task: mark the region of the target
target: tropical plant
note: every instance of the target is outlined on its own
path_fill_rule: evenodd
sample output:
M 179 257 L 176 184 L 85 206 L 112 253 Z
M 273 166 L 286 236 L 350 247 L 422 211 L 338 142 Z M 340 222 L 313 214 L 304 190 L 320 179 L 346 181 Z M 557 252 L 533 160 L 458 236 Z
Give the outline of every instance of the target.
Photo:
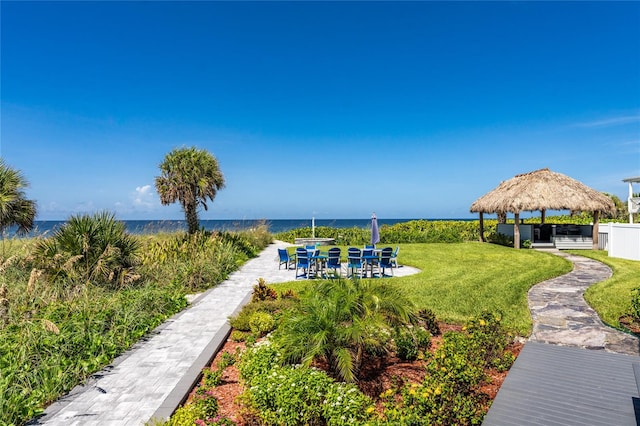
M 322 359 L 327 363 L 332 373 L 346 382 L 353 382 L 357 379 L 364 357 L 385 354 L 394 326 L 408 323 L 415 318 L 413 303 L 397 288 L 387 282 L 366 280 L 340 280 L 323 281 L 301 297 L 299 307 L 283 318 L 282 323 L 276 332 L 276 343 L 281 347 L 283 356 L 287 362 L 303 364 L 309 366 L 314 361 Z
M 628 217 L 628 208 L 627 203 L 622 201 L 619 197 L 613 194 L 605 193 L 603 194 L 607 196 L 611 199 L 615 206 L 615 212 L 611 214 L 604 215 L 603 219 L 613 219 L 622 221 L 626 221 Z
M 139 263 L 138 251 L 139 245 L 137 239 L 125 232 L 125 226 L 123 222 L 116 220 L 114 214 L 107 212 L 100 212 L 92 215 L 81 215 L 73 216 L 54 233 L 53 237 L 38 241 L 34 252 L 38 264 L 52 280 L 62 279 L 76 285 L 90 283 L 122 287 L 137 280 L 139 276 L 136 271 L 136 267 Z
M 168 276 L 180 282 L 191 291 L 196 291 L 208 288 L 212 285 L 224 281 L 230 272 L 237 268 L 239 259 L 245 259 L 244 252 L 231 241 L 224 238 L 219 234 L 206 231 L 200 231 L 193 234 L 180 233 L 161 239 L 155 238 L 147 241 L 143 244 L 142 267 L 145 277 L 164 282 Z
M 26 233 L 32 229 L 34 225 L 34 220 L 37 210 L 35 201 L 27 199 L 24 190 L 29 184 L 20 171 L 14 169 L 5 164 L 4 160 L 0 158 L 0 232 L 3 236 L 8 227 L 16 226 L 19 233 Z
M 259 420 L 256 424 L 275 425 L 334 425 L 363 424 L 373 416 L 374 408 L 371 399 L 362 393 L 355 385 L 336 382 L 322 370 L 300 366 L 280 365 L 281 355 L 275 345 L 268 340 L 247 349 L 241 354 L 237 369 L 246 387 L 242 399 Z
M 420 425 L 424 424 L 443 425 L 469 425 L 481 423 L 487 408 L 487 396 L 483 393 L 482 384 L 490 380 L 486 373 L 487 368 L 494 367 L 501 371 L 505 371 L 509 369 L 514 359 L 513 355 L 507 348 L 512 336 L 501 326 L 501 316 L 485 311 L 481 315 L 470 320 L 461 332 L 449 331 L 444 334 L 441 344 L 429 359 L 426 366 L 427 375 L 421 384 L 415 383 L 403 385 L 399 390 L 389 389 L 382 394 L 384 424 Z
M 207 151 L 193 147 L 175 149 L 166 155 L 165 160 L 160 164 L 161 176 L 155 177 L 155 185 L 162 204 L 167 205 L 179 201 L 185 214 L 189 234 L 193 234 L 199 230 L 198 209 L 199 205 L 207 210 L 207 199 L 214 200 L 218 190 L 222 189 L 225 183 L 223 175 L 220 170 L 217 159 Z

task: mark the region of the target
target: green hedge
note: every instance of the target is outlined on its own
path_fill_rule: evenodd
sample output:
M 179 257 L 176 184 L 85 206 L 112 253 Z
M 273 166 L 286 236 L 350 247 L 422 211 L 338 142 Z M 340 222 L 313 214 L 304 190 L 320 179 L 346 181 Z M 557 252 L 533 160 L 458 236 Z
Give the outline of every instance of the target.
M 380 244 L 421 243 L 453 243 L 473 241 L 479 241 L 479 220 L 414 220 L 391 225 L 380 225 Z M 369 243 L 371 234 L 370 228 L 360 228 L 356 227 L 348 228 L 315 227 L 315 238 L 334 238 L 337 245 L 361 245 Z M 564 224 L 589 224 L 593 222 L 593 218 L 587 214 L 575 214 L 577 215 L 549 216 L 545 219 L 545 223 Z M 312 230 L 309 226 L 275 234 L 275 238 L 279 240 L 294 243 L 295 238 L 312 238 Z M 495 233 L 498 223 L 497 219 L 485 219 L 483 224 L 485 240 L 495 239 Z M 538 216 L 524 219 L 525 223 L 539 223 L 542 219 Z M 513 223 L 513 218 L 509 218 L 506 223 Z
M 442 221 L 414 220 L 390 225 L 384 224 L 380 226 L 380 244 L 419 243 L 448 243 L 472 241 L 479 241 L 479 224 L 478 220 L 468 221 Z M 334 238 L 337 245 L 360 245 L 369 243 L 371 233 L 370 229 L 354 227 L 346 228 L 316 227 L 315 232 L 315 237 L 322 238 Z M 310 238 L 312 234 L 312 228 L 300 228 L 275 234 L 276 239 L 293 243 L 296 238 Z M 485 237 L 496 228 L 497 220 L 484 220 Z

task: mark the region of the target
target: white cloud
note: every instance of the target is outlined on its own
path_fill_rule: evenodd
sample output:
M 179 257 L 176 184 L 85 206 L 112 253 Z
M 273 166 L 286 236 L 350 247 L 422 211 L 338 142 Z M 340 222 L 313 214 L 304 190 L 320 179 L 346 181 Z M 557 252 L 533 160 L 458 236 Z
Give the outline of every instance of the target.
M 589 128 L 598 127 L 607 127 L 611 126 L 622 125 L 632 123 L 640 123 L 640 115 L 632 115 L 626 116 L 615 117 L 588 122 L 578 123 L 575 125 L 578 127 L 585 127 Z
M 155 202 L 154 195 L 151 185 L 144 185 L 136 187 L 132 195 L 132 199 L 134 207 L 144 207 L 149 208 L 154 207 L 157 203 Z

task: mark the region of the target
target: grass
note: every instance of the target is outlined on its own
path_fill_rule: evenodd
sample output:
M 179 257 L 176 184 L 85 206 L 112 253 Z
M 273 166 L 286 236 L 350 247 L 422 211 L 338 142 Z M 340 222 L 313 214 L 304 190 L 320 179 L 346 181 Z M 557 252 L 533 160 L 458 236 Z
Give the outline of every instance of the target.
M 584 256 L 601 262 L 609 266 L 613 272 L 613 276 L 609 279 L 593 285 L 589 287 L 585 293 L 585 299 L 598 314 L 603 321 L 613 327 L 624 329 L 619 322 L 620 317 L 627 315 L 631 312 L 631 291 L 636 288 L 640 287 L 640 262 L 631 260 L 609 257 L 606 251 L 584 250 L 574 250 L 569 252 L 573 254 Z
M 439 319 L 447 322 L 461 324 L 487 310 L 501 314 L 504 326 L 513 330 L 522 335 L 529 335 L 532 325 L 526 295 L 529 288 L 538 282 L 570 272 L 572 268 L 571 263 L 555 255 L 531 250 L 516 250 L 498 245 L 475 243 L 444 243 L 440 244 L 400 244 L 399 263 L 419 268 L 421 272 L 412 276 L 393 278 L 393 282 L 405 289 L 411 298 L 418 307 L 431 309 Z M 274 285 L 280 292 L 289 289 L 300 292 L 309 284 L 307 280 Z

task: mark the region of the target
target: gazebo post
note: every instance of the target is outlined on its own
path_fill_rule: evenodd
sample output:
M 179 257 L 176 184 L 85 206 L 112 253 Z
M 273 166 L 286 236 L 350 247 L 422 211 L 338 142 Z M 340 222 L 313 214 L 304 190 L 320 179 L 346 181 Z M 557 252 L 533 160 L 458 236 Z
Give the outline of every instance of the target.
M 542 209 L 541 212 L 541 224 L 544 224 L 545 223 L 546 213 L 546 209 Z
M 484 235 L 483 215 L 483 212 L 479 212 L 479 241 L 481 242 L 485 242 Z
M 599 230 L 599 211 L 594 211 L 593 214 L 594 222 L 592 231 L 593 249 L 594 250 L 598 250 L 599 240 L 598 236 Z
M 517 212 L 515 213 L 514 234 L 514 248 L 516 249 L 520 249 L 520 224 L 519 213 Z

